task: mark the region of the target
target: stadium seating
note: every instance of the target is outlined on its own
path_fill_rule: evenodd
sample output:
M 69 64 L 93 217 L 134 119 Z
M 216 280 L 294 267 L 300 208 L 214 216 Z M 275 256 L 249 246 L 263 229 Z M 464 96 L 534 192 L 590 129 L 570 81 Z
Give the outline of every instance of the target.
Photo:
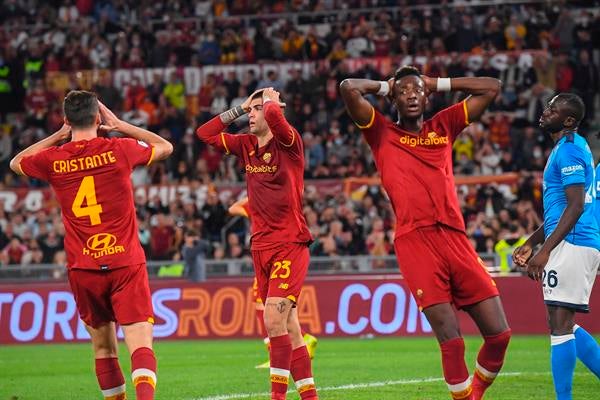
M 454 145 L 455 174 L 469 176 L 510 176 L 498 184 L 481 177 L 457 186 L 469 235 L 478 252 L 493 253 L 496 242 L 530 233 L 540 222 L 540 174 L 552 143 L 535 126 L 543 105 L 557 91 L 574 91 L 584 98 L 588 110 L 584 132 L 597 130 L 598 64 L 600 53 L 600 12 L 575 5 L 571 11 L 537 3 L 516 7 L 501 5 L 469 8 L 429 6 L 399 7 L 388 1 L 378 1 L 379 8 L 356 9 L 353 1 L 346 2 L 348 13 L 329 6 L 337 2 L 313 2 L 321 8 L 310 9 L 307 2 L 232 2 L 240 7 L 227 8 L 227 2 L 187 1 L 157 3 L 155 7 L 142 9 L 139 2 L 129 0 L 118 2 L 79 2 L 70 6 L 38 1 L 36 11 L 52 24 L 42 24 L 18 1 L 0 12 L 0 181 L 0 264 L 63 263 L 61 221 L 55 204 L 36 205 L 35 196 L 48 190 L 38 182 L 8 174 L 8 161 L 16 152 L 61 126 L 60 102 L 65 91 L 75 88 L 95 89 L 101 99 L 124 119 L 156 131 L 173 142 L 176 154 L 146 171 L 136 171 L 132 178 L 141 196 L 137 201 L 141 241 L 152 259 L 172 259 L 181 248 L 183 228 L 199 229 L 214 244 L 211 259 L 246 257 L 247 228 L 242 221 L 227 217 L 225 211 L 242 187 L 243 172 L 234 158 L 226 158 L 203 146 L 193 133 L 198 123 L 240 102 L 257 87 L 278 86 L 287 104 L 287 117 L 302 134 L 307 155 L 305 213 L 315 240 L 313 255 L 389 255 L 392 251 L 393 216 L 385 195 L 379 185 L 369 150 L 345 112 L 337 88 L 343 78 L 352 76 L 382 79 L 403 63 L 417 64 L 428 76 L 482 75 L 499 77 L 504 82 L 502 93 L 483 120 L 468 127 Z M 430 98 L 428 115 L 461 97 L 435 95 Z M 151 238 L 165 224 L 169 247 L 158 249 Z M 164 195 L 162 202 L 156 198 L 164 186 L 189 191 L 191 196 Z M 372 99 L 381 110 L 392 111 L 383 99 Z M 324 189 L 328 182 L 346 189 L 335 192 Z M 215 191 L 216 203 L 204 201 Z M 243 129 L 244 121 L 231 128 Z

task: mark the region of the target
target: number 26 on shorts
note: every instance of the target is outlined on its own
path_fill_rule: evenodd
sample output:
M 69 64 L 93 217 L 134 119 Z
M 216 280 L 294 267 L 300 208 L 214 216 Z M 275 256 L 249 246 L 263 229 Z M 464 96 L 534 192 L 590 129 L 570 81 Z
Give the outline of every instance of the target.
M 275 279 L 279 278 L 281 279 L 285 279 L 289 277 L 291 272 L 291 261 L 287 260 L 281 260 L 283 261 L 279 261 L 272 263 L 275 268 L 272 273 L 270 277 L 270 279 Z
M 545 269 L 543 272 L 542 281 L 542 286 L 545 287 L 547 286 L 551 288 L 555 288 L 558 284 L 558 280 L 557 271 L 553 270 L 549 270 L 548 273 Z

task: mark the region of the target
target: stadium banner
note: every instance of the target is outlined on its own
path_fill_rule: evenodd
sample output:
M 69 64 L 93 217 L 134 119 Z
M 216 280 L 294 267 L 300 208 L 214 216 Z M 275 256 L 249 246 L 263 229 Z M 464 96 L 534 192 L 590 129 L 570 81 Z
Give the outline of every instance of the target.
M 411 296 L 405 283 L 399 275 L 333 275 L 309 277 L 298 303 L 299 319 L 308 332 L 320 337 L 337 336 L 396 336 L 401 337 L 431 335 L 431 327 Z M 155 316 L 154 336 L 158 339 L 205 339 L 247 338 L 259 336 L 259 328 L 255 316 L 251 287 L 252 281 L 248 278 L 214 280 L 204 283 L 194 283 L 182 280 L 152 280 L 151 287 Z M 75 303 L 67 283 L 28 283 L 16 285 L 0 285 L 0 343 L 6 344 L 86 341 L 89 337 L 77 314 Z M 515 334 L 548 334 L 540 284 L 523 277 L 500 277 L 496 279 L 511 327 Z M 600 318 L 587 314 L 577 315 L 577 321 L 593 333 L 600 333 Z M 477 329 L 464 312 L 459 312 L 463 334 L 477 334 Z M 600 312 L 600 295 L 597 290 L 592 296 L 590 304 L 592 310 Z
M 135 79 L 145 87 L 157 80 L 167 83 L 174 72 L 182 78 L 187 96 L 196 96 L 209 75 L 222 79 L 231 72 L 235 72 L 238 79 L 242 79 L 248 71 L 252 71 L 258 81 L 264 80 L 271 71 L 276 72 L 279 80 L 284 84 L 292 77 L 292 70 L 299 70 L 306 80 L 318 72 L 328 71 L 332 68 L 328 60 L 323 61 L 303 61 L 251 64 L 209 65 L 198 67 L 191 66 L 183 67 L 118 69 L 112 70 L 80 70 L 74 77 L 72 73 L 59 71 L 46 73 L 46 86 L 52 91 L 62 95 L 71 88 L 74 78 L 80 88 L 90 90 L 105 75 L 109 75 L 115 87 L 122 89 Z M 513 65 L 523 68 L 531 67 L 535 55 L 544 51 L 532 50 L 497 52 L 485 54 L 455 53 L 440 54 L 430 57 L 422 55 L 413 56 L 405 55 L 394 57 L 371 57 L 347 58 L 344 62 L 347 73 L 354 73 L 365 68 L 374 68 L 384 76 L 390 76 L 398 65 L 417 65 L 426 73 L 431 70 L 436 70 L 441 65 L 448 65 L 452 63 L 461 63 L 473 72 L 482 67 L 487 60 L 490 66 L 498 71 L 502 71 Z

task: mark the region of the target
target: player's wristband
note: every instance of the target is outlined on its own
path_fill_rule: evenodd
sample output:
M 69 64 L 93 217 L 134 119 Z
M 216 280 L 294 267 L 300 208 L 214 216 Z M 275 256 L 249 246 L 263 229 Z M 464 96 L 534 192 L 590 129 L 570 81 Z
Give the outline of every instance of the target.
M 241 116 L 245 114 L 245 110 L 239 105 L 226 111 L 220 114 L 219 116 L 223 124 L 227 125 L 231 123 L 236 119 Z
M 437 86 L 436 90 L 439 91 L 451 91 L 451 78 L 437 78 Z
M 389 82 L 385 81 L 379 81 L 380 85 L 377 95 L 382 96 L 386 96 L 388 95 L 390 91 L 390 87 Z

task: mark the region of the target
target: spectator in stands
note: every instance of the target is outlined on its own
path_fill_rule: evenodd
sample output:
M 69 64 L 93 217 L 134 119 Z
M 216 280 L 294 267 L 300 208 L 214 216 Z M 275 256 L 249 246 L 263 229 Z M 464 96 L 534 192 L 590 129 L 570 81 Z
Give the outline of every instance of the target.
M 155 224 L 151 229 L 151 240 L 150 247 L 152 259 L 159 260 L 164 260 L 168 259 L 173 249 L 175 234 L 175 230 L 174 230 L 171 217 L 167 216 L 162 213 L 160 213 L 155 216 Z
M 20 264 L 22 259 L 22 258 L 29 249 L 26 245 L 22 243 L 21 239 L 17 236 L 13 236 L 7 246 L 3 248 L 0 254 L 0 262 L 3 264 Z

